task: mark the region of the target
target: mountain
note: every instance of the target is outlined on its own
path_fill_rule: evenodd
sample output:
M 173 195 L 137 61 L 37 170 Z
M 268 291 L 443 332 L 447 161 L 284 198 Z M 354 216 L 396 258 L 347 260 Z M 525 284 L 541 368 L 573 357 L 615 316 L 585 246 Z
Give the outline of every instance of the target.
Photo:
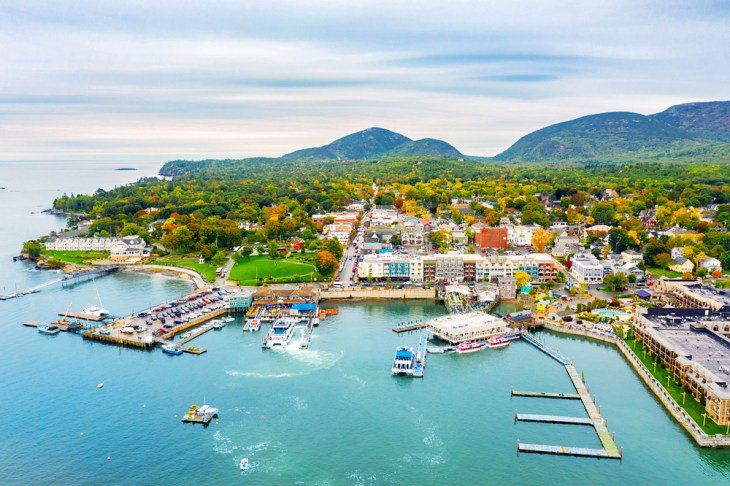
M 325 146 L 298 150 L 282 156 L 288 159 L 306 160 L 311 159 L 327 160 L 338 159 L 347 159 L 351 160 L 375 158 L 390 155 L 430 155 L 458 157 L 462 155 L 457 149 L 444 141 L 428 138 L 414 141 L 407 137 L 386 129 L 374 127 L 345 136 Z
M 681 129 L 700 137 L 728 142 L 730 142 L 730 101 L 717 101 L 713 102 L 690 103 L 673 106 L 662 112 L 650 116 L 652 119 L 663 122 Z
M 630 112 L 615 112 L 590 115 L 546 127 L 526 135 L 521 138 L 505 151 L 496 156 L 494 160 L 511 162 L 528 161 L 543 161 L 548 162 L 586 160 L 609 160 L 613 158 L 643 158 L 680 151 L 685 154 L 726 145 L 722 142 L 730 141 L 730 129 L 729 102 L 713 102 L 709 103 L 695 103 L 674 106 L 658 114 L 647 116 Z

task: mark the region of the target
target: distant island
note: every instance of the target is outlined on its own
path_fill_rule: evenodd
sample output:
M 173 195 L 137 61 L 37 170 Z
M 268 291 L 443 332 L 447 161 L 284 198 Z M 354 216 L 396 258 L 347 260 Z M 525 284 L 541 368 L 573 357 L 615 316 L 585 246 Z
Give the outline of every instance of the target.
M 116 168 L 113 170 L 120 171 L 134 171 L 138 170 L 136 168 L 128 167 L 119 167 L 121 168 Z

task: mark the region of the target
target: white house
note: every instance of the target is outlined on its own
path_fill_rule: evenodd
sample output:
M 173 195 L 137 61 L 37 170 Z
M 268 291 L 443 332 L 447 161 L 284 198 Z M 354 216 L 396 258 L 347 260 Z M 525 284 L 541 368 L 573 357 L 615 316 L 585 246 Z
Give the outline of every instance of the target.
M 595 284 L 602 283 L 605 275 L 610 272 L 606 270 L 606 266 L 602 263 L 591 253 L 584 252 L 573 256 L 572 262 L 571 273 L 581 282 L 589 284 Z
M 720 260 L 713 257 L 705 257 L 700 263 L 700 267 L 705 269 L 709 274 L 716 270 L 722 270 L 722 266 Z

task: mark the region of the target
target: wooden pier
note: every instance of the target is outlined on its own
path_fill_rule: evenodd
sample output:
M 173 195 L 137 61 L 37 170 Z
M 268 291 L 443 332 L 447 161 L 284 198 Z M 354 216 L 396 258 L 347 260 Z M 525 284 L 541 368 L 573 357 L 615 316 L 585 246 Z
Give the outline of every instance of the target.
M 398 333 L 407 332 L 427 328 L 427 322 L 419 322 L 417 323 L 411 323 L 399 325 L 392 328 L 392 331 Z
M 62 317 L 83 320 L 96 322 L 100 322 L 104 319 L 100 316 L 80 313 L 69 310 L 64 312 L 59 312 L 58 315 Z
M 561 393 L 541 392 L 529 391 L 515 390 L 511 390 L 511 396 L 529 397 L 540 398 L 565 399 L 581 399 L 580 395 L 576 393 Z
M 179 345 L 183 345 L 193 340 L 214 329 L 211 325 L 210 327 L 201 327 L 194 331 L 193 331 L 191 335 L 185 338 L 181 338 L 177 343 Z
M 534 422 L 538 422 L 559 424 L 586 425 L 593 426 L 593 422 L 590 418 L 584 417 L 557 416 L 551 415 L 525 414 L 515 413 L 515 421 Z

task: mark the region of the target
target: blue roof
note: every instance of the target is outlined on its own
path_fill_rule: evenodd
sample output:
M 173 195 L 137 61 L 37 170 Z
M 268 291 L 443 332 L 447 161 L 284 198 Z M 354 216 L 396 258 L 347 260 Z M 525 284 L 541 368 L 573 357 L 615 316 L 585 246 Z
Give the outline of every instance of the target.
M 317 304 L 313 303 L 294 303 L 296 304 L 292 304 L 291 309 L 295 310 L 306 311 L 310 311 L 315 310 Z
M 651 293 L 646 290 L 640 289 L 635 291 L 635 294 L 641 298 L 649 298 L 651 295 Z
M 413 355 L 412 351 L 406 350 L 398 350 L 396 354 L 396 359 L 410 359 Z

